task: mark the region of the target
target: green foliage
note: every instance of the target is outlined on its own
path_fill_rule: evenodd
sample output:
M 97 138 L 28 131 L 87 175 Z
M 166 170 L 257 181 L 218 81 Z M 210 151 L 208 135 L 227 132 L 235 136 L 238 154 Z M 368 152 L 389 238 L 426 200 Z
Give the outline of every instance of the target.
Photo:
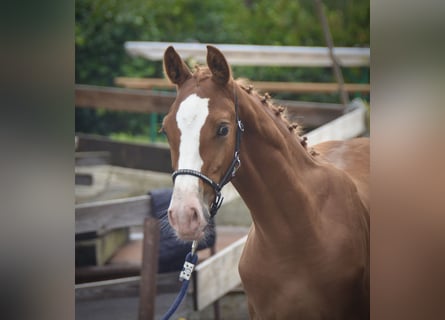
M 75 38 L 76 68 L 76 83 L 103 85 L 113 85 L 113 79 L 127 72 L 135 76 L 153 76 L 159 72 L 160 66 L 140 58 L 136 59 L 128 57 L 124 49 L 124 42 L 130 40 L 138 40 L 146 34 L 145 28 L 150 28 L 151 12 L 142 1 L 92 0 L 76 0 L 76 33 Z
M 113 86 L 114 78 L 119 76 L 138 77 L 163 77 L 162 62 L 130 57 L 124 50 L 125 41 L 148 41 L 255 44 L 282 45 L 325 46 L 320 23 L 312 0 L 214 0 L 210 1 L 194 0 L 165 0 L 161 1 L 147 0 L 76 0 L 75 52 L 76 56 L 75 83 Z M 327 17 L 336 46 L 369 46 L 369 0 L 324 0 Z M 137 135 L 148 135 L 149 115 L 76 108 L 76 131 L 110 134 L 112 132 L 120 132 Z M 324 82 L 335 81 L 331 68 L 297 68 L 259 67 L 238 67 L 233 67 L 234 75 L 256 80 L 283 81 L 301 81 Z M 368 68 L 349 68 L 344 70 L 344 77 L 347 82 L 368 82 L 369 74 Z M 323 101 L 339 101 L 338 95 L 287 95 L 274 96 L 280 98 Z
M 109 133 L 109 137 L 113 139 L 113 140 L 125 142 L 142 143 L 148 143 L 152 142 L 149 137 L 148 135 L 134 135 L 130 133 L 120 132 L 114 132 L 110 134 Z M 160 142 L 167 143 L 166 137 L 162 136 L 155 142 Z

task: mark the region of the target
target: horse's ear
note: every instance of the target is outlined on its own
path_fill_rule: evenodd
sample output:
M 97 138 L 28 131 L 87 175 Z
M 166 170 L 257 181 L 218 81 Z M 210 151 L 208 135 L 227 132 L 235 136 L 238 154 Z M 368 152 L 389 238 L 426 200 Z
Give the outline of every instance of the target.
M 171 82 L 177 85 L 181 85 L 183 83 L 193 75 L 190 70 L 172 46 L 169 46 L 166 50 L 164 54 L 164 58 L 163 63 L 164 67 L 164 71 L 167 76 Z
M 207 48 L 207 64 L 212 73 L 214 80 L 223 85 L 224 85 L 230 80 L 231 76 L 231 69 L 224 56 L 218 49 L 212 46 L 208 45 Z

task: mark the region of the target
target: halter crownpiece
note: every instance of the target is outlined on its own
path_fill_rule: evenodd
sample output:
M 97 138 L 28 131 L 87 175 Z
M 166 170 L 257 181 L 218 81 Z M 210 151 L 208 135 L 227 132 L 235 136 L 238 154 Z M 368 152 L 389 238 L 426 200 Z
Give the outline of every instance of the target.
M 211 220 L 215 216 L 218 210 L 221 206 L 224 198 L 221 193 L 222 188 L 234 177 L 237 171 L 241 165 L 240 157 L 240 149 L 241 135 L 244 130 L 244 126 L 242 122 L 239 118 L 239 112 L 238 101 L 235 89 L 235 85 L 233 88 L 236 122 L 237 123 L 236 140 L 234 156 L 231 163 L 223 177 L 219 183 L 214 182 L 213 180 L 205 175 L 199 171 L 188 169 L 180 169 L 173 172 L 172 176 L 173 184 L 178 175 L 191 175 L 199 178 L 208 184 L 212 187 L 215 193 L 215 198 L 212 203 L 209 211 Z

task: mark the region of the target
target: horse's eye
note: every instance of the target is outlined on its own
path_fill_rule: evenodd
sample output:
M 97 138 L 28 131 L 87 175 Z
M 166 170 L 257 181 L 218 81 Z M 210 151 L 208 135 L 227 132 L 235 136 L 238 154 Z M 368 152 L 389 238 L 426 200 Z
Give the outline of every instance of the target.
M 226 136 L 228 134 L 229 130 L 228 126 L 226 124 L 222 124 L 218 129 L 217 134 L 219 136 Z

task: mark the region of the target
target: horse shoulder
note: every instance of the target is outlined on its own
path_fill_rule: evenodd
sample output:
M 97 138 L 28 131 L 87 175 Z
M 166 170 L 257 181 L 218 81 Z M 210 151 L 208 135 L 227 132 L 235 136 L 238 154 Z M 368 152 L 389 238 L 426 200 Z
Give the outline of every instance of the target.
M 317 157 L 319 161 L 328 163 L 346 173 L 351 179 L 357 188 L 360 198 L 369 212 L 370 205 L 369 202 L 369 188 L 370 166 L 370 142 L 369 138 L 357 138 L 343 141 L 329 141 L 318 144 L 314 146 L 314 150 L 318 153 Z
M 369 290 L 369 212 L 358 194 L 357 188 L 348 175 L 333 166 L 325 166 L 326 175 L 324 186 L 325 196 L 320 199 L 319 226 L 321 243 L 324 250 L 318 263 L 319 279 L 320 285 L 324 289 L 331 300 L 336 300 L 339 307 L 348 305 L 348 301 L 356 301 L 352 304 L 361 307 L 353 313 L 367 309 L 360 306 L 366 306 L 367 294 Z
M 335 269 L 341 270 L 346 278 L 355 278 L 361 283 L 360 290 L 367 291 L 369 280 L 369 214 L 370 210 L 369 201 L 369 139 L 355 139 L 346 141 L 331 141 L 317 145 L 316 149 L 319 154 L 319 159 L 321 163 L 325 162 L 326 177 L 325 185 L 328 190 L 321 213 L 326 246 L 330 252 L 330 257 L 335 261 L 334 265 L 339 264 Z

